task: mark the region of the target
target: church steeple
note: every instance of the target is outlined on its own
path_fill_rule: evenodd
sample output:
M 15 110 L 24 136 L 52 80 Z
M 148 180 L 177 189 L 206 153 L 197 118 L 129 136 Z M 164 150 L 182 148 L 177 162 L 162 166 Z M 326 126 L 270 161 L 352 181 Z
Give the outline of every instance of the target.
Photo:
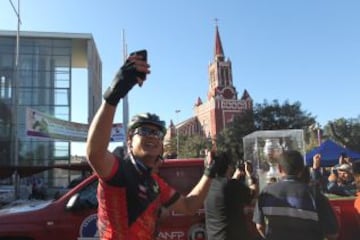
M 208 99 L 215 98 L 220 98 L 236 100 L 237 98 L 237 93 L 235 87 L 233 86 L 232 73 L 231 61 L 229 59 L 225 59 L 222 43 L 220 37 L 218 25 L 216 23 L 215 36 L 215 52 L 214 61 L 210 64 L 209 69 L 209 84 Z
M 223 61 L 224 59 L 224 53 L 223 49 L 219 32 L 217 22 L 216 24 L 215 41 L 215 48 L 214 55 L 215 61 Z
M 236 89 L 233 84 L 232 71 L 232 65 L 230 59 L 225 57 L 218 26 L 216 22 L 215 29 L 215 42 L 210 43 L 210 55 L 211 60 L 208 66 L 208 91 L 207 98 L 203 101 L 199 96 L 193 107 L 195 115 L 194 117 L 184 121 L 182 121 L 181 125 L 177 125 L 177 131 L 186 136 L 199 136 L 203 139 L 211 140 L 214 145 L 216 145 L 215 140 L 223 130 L 230 125 L 236 117 L 248 110 L 252 110 L 252 100 L 248 92 L 245 90 L 240 100 L 238 98 Z M 170 135 L 174 138 L 168 138 L 170 134 L 170 130 L 165 137 L 167 140 L 167 144 L 165 147 L 170 145 L 172 139 L 176 138 L 176 130 L 174 135 Z M 214 46 L 215 47 L 213 53 L 211 50 Z

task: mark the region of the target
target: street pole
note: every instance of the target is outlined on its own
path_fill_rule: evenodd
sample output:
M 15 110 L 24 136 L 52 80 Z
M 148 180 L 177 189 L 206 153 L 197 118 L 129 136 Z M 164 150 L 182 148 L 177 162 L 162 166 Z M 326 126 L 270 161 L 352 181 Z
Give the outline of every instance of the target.
M 321 124 L 317 123 L 317 128 L 316 126 L 317 134 L 318 146 L 322 145 L 321 144 L 321 132 L 320 125 Z
M 20 44 L 19 46 L 20 36 L 20 26 L 21 22 L 20 15 L 20 0 L 18 0 L 17 10 L 11 0 L 10 0 L 9 1 L 17 17 L 17 26 L 16 45 L 15 62 L 14 73 L 14 77 L 12 87 L 13 95 L 12 108 L 13 112 L 12 121 L 12 126 L 13 130 L 12 137 L 12 154 L 14 166 L 16 167 L 19 165 L 18 160 L 18 136 L 17 132 L 18 132 L 17 128 L 18 126 L 17 122 L 18 92 L 19 66 L 19 52 Z M 19 199 L 19 177 L 17 169 L 14 174 L 14 195 L 15 199 Z
M 317 140 L 318 146 L 322 145 L 321 144 L 321 130 L 320 125 L 319 123 L 315 123 L 311 125 L 310 124 L 309 129 L 313 132 L 315 132 L 316 130 Z
M 122 114 L 123 122 L 124 136 L 127 136 L 127 128 L 129 120 L 129 108 L 128 97 L 128 93 L 123 99 L 123 116 Z M 123 28 L 122 32 L 122 36 L 123 54 L 123 63 L 125 63 L 127 58 L 128 53 L 127 52 L 127 46 L 125 36 L 125 31 Z M 125 153 L 126 152 L 128 152 L 126 141 L 126 137 L 123 141 L 123 145 Z
M 177 155 L 177 159 L 179 155 L 179 139 L 178 126 L 177 126 L 179 123 L 178 114 L 182 111 L 180 110 L 175 110 L 177 120 L 175 121 L 177 121 L 176 128 L 176 144 L 177 152 L 176 150 Z

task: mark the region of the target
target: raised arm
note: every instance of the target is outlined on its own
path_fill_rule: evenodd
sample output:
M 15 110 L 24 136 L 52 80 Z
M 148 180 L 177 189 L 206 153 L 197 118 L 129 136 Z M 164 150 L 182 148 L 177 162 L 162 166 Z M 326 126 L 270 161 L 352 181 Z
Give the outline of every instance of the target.
M 86 145 L 87 157 L 90 164 L 93 169 L 99 176 L 104 177 L 109 175 L 113 166 L 114 160 L 114 156 L 107 150 L 111 133 L 111 130 L 116 109 L 116 106 L 113 106 L 104 101 L 101 105 L 96 114 L 90 126 Z
M 187 196 L 180 197 L 170 208 L 170 209 L 184 214 L 191 215 L 196 213 L 203 205 L 206 197 L 209 190 L 212 178 L 214 178 L 216 173 L 218 157 L 216 156 L 214 151 L 209 151 L 206 156 L 204 160 L 204 173 L 200 180 L 190 192 Z
M 142 55 L 132 54 L 127 60 L 117 73 L 110 87 L 105 92 L 103 96 L 105 101 L 101 105 L 90 125 L 86 145 L 86 151 L 87 159 L 92 168 L 99 176 L 104 177 L 108 176 L 112 169 L 115 159 L 113 155 L 107 150 L 110 139 L 111 131 L 116 110 L 117 105 L 122 98 L 130 91 L 135 84 L 142 84 L 146 77 L 146 74 L 150 73 L 149 66 L 146 61 L 146 56 Z

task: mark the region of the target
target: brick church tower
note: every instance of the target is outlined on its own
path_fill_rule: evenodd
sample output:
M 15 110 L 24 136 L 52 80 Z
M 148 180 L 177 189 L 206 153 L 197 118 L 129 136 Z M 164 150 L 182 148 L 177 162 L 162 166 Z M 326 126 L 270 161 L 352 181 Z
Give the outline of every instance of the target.
M 208 138 L 215 139 L 217 134 L 218 134 L 233 120 L 235 116 L 247 110 L 251 110 L 252 108 L 253 102 L 248 92 L 244 90 L 242 97 L 238 100 L 238 94 L 233 82 L 231 61 L 227 58 L 225 56 L 219 32 L 218 26 L 216 24 L 215 35 L 215 45 L 213 62 L 209 64 L 208 70 L 209 74 L 207 101 L 203 102 L 199 96 L 194 105 L 194 117 L 184 121 L 176 125 L 175 126 L 171 120 L 170 128 L 165 139 L 176 137 L 176 131 L 181 135 L 202 135 Z

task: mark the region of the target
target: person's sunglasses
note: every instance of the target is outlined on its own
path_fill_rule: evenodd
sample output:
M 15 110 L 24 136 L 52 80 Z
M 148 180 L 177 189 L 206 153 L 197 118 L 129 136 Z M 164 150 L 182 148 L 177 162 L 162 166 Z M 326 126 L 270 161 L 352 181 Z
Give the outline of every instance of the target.
M 155 129 L 154 129 L 147 127 L 139 127 L 134 130 L 134 134 L 137 134 L 141 136 L 145 136 L 146 137 L 151 136 L 155 137 L 159 139 L 163 139 L 164 137 L 164 133 L 162 131 Z

